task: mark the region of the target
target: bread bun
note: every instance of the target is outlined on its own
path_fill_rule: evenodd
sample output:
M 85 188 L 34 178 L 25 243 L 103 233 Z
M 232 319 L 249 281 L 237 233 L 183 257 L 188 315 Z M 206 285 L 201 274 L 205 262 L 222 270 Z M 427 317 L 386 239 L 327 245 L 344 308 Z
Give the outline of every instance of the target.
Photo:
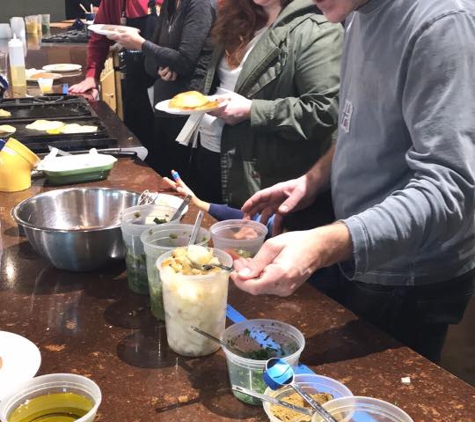
M 216 101 L 211 101 L 204 95 L 197 91 L 189 91 L 182 93 L 178 94 L 172 98 L 169 102 L 169 108 L 173 108 L 183 110 L 197 110 L 213 108 L 217 107 L 219 103 Z

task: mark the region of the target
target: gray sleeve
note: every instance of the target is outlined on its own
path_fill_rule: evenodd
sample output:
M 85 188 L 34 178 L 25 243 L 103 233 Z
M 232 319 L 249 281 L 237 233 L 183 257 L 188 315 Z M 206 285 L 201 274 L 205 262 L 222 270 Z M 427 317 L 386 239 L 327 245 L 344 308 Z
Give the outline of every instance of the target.
M 156 73 L 158 67 L 168 67 L 173 71 L 182 76 L 189 75 L 193 73 L 198 62 L 204 43 L 208 36 L 216 14 L 214 0 L 201 1 L 193 0 L 189 3 L 183 22 L 183 28 L 180 43 L 177 49 L 170 48 L 161 46 L 148 41 L 143 44 L 142 50 L 146 58 L 146 68 L 149 73 Z
M 403 117 L 413 143 L 406 155 L 406 163 L 414 176 L 403 189 L 396 191 L 379 204 L 344 221 L 351 232 L 354 251 L 353 278 L 377 268 L 395 256 L 402 255 L 410 256 L 423 248 L 435 248 L 469 226 L 468 221 L 474 218 L 475 184 L 475 86 L 472 72 L 475 67 L 475 49 L 473 45 L 475 34 L 473 19 L 461 12 L 443 17 L 424 30 L 417 39 L 408 61 L 407 77 L 402 98 Z

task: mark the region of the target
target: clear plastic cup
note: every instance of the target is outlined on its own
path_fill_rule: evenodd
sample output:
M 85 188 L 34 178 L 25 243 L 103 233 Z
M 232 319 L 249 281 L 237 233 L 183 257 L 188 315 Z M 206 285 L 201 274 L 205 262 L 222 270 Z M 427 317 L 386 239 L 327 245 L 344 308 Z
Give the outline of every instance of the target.
M 25 21 L 26 31 L 27 33 L 33 35 L 37 35 L 39 30 L 39 25 L 41 25 L 42 24 L 38 22 L 38 15 L 31 15 L 25 17 Z
M 73 374 L 60 373 L 56 374 L 50 374 L 36 377 L 22 384 L 11 394 L 0 402 L 0 418 L 1 422 L 15 422 L 22 420 L 40 409 L 43 411 L 51 411 L 58 410 L 58 401 L 55 394 L 68 393 L 74 393 L 81 396 L 81 400 L 71 400 L 69 404 L 67 399 L 61 400 L 61 407 L 69 407 L 81 410 L 84 415 L 75 421 L 78 422 L 92 422 L 94 419 L 102 398 L 101 390 L 95 382 L 84 376 Z M 15 411 L 18 407 L 28 402 L 31 404 L 29 410 L 23 410 L 21 416 L 15 416 Z M 33 403 L 36 397 L 49 395 L 39 402 Z
M 332 399 L 353 396 L 352 392 L 343 384 L 335 379 L 315 374 L 296 374 L 294 378 L 294 383 L 298 384 L 302 390 L 310 394 L 326 393 L 332 396 Z M 290 387 L 283 387 L 276 391 L 269 388 L 266 389 L 264 394 L 274 397 L 280 400 L 297 393 Z M 271 422 L 283 422 L 280 418 L 276 417 L 273 412 L 285 410 L 287 412 L 291 411 L 280 406 L 273 405 L 267 402 L 263 402 L 264 411 L 265 411 Z M 300 414 L 294 412 L 296 420 L 298 418 L 299 422 L 310 422 L 311 417 L 304 417 Z M 289 413 L 289 419 L 292 417 Z
M 268 232 L 268 230 L 266 226 L 258 222 L 250 220 L 231 219 L 218 222 L 211 226 L 210 230 L 213 243 L 215 247 L 229 252 L 234 258 L 245 257 L 251 257 L 255 255 L 262 245 Z
M 271 357 L 281 357 L 292 366 L 296 367 L 305 345 L 305 338 L 299 330 L 288 324 L 279 321 L 266 319 L 255 319 L 244 321 L 230 326 L 223 333 L 222 340 L 232 345 L 246 353 L 268 348 L 278 351 L 272 356 L 265 357 L 261 360 L 242 357 L 223 347 L 227 360 L 228 372 L 231 385 L 237 385 L 263 394 L 267 387 L 263 379 L 263 374 L 267 360 Z M 261 401 L 253 397 L 233 391 L 234 395 L 240 400 L 249 404 L 260 405 Z
M 49 32 L 50 30 L 50 14 L 42 14 L 41 17 L 42 32 L 45 34 Z
M 140 205 L 128 208 L 123 211 L 121 218 L 121 225 L 122 235 L 126 250 L 126 261 L 128 285 L 131 290 L 139 294 L 148 295 L 149 291 L 145 251 L 140 236 L 145 229 L 155 228 L 158 225 L 168 223 L 177 209 L 166 205 L 152 205 Z
M 192 330 L 190 326 L 195 326 L 208 333 L 218 338 L 223 334 L 225 327 L 228 287 L 229 281 L 229 272 L 223 270 L 203 275 L 184 275 L 180 273 L 176 273 L 169 267 L 162 268 L 162 262 L 171 257 L 174 251 L 172 250 L 162 255 L 157 261 L 157 266 L 159 270 L 163 288 L 163 297 L 168 345 L 177 354 L 194 357 L 210 355 L 221 347 L 216 343 L 199 334 Z M 222 265 L 232 266 L 232 259 L 228 254 L 221 250 L 209 248 L 213 255 L 217 257 Z
M 187 224 L 171 224 L 164 225 L 146 230 L 141 234 L 141 240 L 143 244 L 146 257 L 147 272 L 150 294 L 151 311 L 156 318 L 163 321 L 165 320 L 165 316 L 163 304 L 162 287 L 158 269 L 156 265 L 157 259 L 163 254 L 177 247 L 182 247 L 188 244 L 193 227 L 193 225 Z M 200 228 L 195 244 L 203 246 L 207 245 L 210 239 L 210 234 L 208 230 Z
M 340 422 L 358 422 L 362 421 L 381 422 L 413 422 L 413 419 L 405 412 L 396 406 L 382 400 L 369 397 L 355 396 L 335 399 L 323 404 L 323 407 Z M 312 422 L 324 422 L 323 418 L 317 414 L 313 415 Z
M 39 86 L 42 94 L 52 93 L 53 82 L 53 79 L 49 78 L 39 78 L 38 81 Z

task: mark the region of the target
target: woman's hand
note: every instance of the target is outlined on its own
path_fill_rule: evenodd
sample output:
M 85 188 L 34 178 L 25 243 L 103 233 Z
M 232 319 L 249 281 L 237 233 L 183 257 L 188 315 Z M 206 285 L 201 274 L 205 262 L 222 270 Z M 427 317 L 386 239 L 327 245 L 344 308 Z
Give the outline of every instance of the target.
M 158 74 L 162 80 L 167 81 L 175 81 L 177 78 L 177 73 L 169 69 L 169 67 L 160 67 L 158 71 Z
M 235 125 L 249 119 L 250 115 L 252 100 L 248 99 L 241 95 L 236 93 L 230 93 L 217 99 L 221 102 L 227 100 L 228 104 L 224 107 L 217 110 L 213 112 L 209 112 L 209 114 L 222 119 L 226 124 L 231 125 Z
M 115 34 L 106 37 L 118 43 L 127 49 L 140 50 L 142 49 L 142 44 L 146 41 L 136 30 L 132 29 L 123 28 L 119 28 Z

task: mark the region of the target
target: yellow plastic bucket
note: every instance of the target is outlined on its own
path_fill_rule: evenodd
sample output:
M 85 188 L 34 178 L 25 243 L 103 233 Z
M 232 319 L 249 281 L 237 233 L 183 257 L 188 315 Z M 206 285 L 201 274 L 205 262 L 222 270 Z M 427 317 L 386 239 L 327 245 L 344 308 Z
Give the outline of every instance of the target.
M 13 138 L 9 138 L 9 139 L 0 151 L 0 191 L 7 192 L 14 192 L 28 189 L 31 185 L 31 171 L 33 168 L 40 160 L 38 156 L 20 142 Z

